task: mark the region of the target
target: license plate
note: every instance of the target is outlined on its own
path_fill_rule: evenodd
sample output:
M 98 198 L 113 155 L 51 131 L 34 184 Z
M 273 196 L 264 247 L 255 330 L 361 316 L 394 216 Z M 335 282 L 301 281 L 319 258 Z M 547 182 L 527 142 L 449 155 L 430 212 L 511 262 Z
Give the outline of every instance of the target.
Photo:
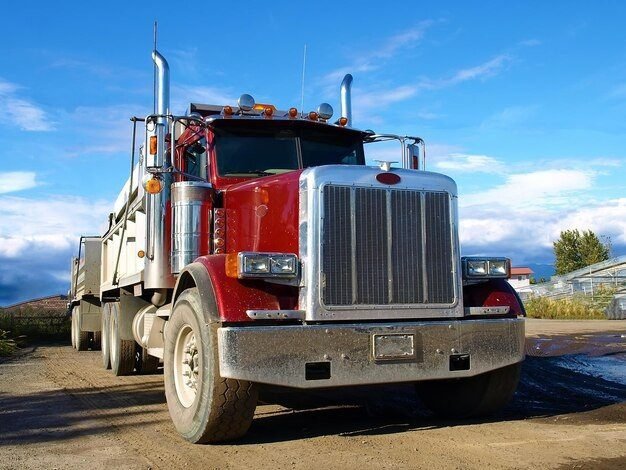
M 373 334 L 373 352 L 375 360 L 410 360 L 416 358 L 415 345 L 415 334 Z

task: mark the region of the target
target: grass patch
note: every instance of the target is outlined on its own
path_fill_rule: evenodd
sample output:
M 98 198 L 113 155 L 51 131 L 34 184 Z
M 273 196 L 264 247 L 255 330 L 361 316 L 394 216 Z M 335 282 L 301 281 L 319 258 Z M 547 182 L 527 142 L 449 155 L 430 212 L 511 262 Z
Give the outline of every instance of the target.
M 600 288 L 594 296 L 576 295 L 572 297 L 563 299 L 554 299 L 547 297 L 532 297 L 524 301 L 524 305 L 529 318 L 553 319 L 606 319 L 606 308 L 613 298 L 614 290 L 606 288 Z
M 17 350 L 17 346 L 14 340 L 9 338 L 7 331 L 0 330 L 0 357 L 10 356 Z

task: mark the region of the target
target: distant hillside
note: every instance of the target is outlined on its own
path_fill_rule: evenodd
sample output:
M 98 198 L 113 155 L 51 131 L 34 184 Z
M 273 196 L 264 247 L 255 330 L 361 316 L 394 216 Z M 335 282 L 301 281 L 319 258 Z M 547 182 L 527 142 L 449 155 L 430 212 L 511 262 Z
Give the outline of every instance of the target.
M 533 276 L 538 282 L 542 277 L 548 280 L 555 274 L 555 270 L 554 266 L 550 264 L 545 264 L 531 263 L 526 265 L 534 272 Z
M 46 312 L 53 314 L 64 314 L 67 309 L 67 296 L 63 295 L 55 295 L 28 300 L 15 304 L 3 307 L 0 307 L 0 311 L 16 315 L 33 312 L 33 311 Z

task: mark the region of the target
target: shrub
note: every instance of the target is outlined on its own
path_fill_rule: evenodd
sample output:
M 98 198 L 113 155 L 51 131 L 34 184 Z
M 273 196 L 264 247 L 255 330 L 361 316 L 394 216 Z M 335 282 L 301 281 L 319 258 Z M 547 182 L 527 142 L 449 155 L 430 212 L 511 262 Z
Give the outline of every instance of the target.
M 608 288 L 603 290 L 598 290 L 597 295 L 592 296 L 577 295 L 563 299 L 554 299 L 547 297 L 532 297 L 524 301 L 524 304 L 528 317 L 532 318 L 555 319 L 606 319 L 605 310 L 614 295 Z
M 14 340 L 8 338 L 8 334 L 6 331 L 0 330 L 0 356 L 9 356 L 13 354 L 16 350 L 17 346 Z

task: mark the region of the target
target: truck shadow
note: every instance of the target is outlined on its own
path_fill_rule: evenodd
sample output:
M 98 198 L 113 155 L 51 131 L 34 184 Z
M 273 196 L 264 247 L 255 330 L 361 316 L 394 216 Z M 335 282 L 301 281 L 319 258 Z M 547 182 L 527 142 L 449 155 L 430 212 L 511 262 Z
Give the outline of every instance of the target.
M 164 399 L 162 383 L 152 383 L 122 384 L 114 386 L 85 388 L 60 388 L 56 390 L 14 395 L 0 392 L 0 446 L 68 440 L 72 438 L 105 433 L 122 427 L 168 424 L 167 416 L 160 415 L 160 419 L 155 418 L 155 411 L 163 407 Z
M 519 387 L 511 403 L 498 414 L 488 418 L 469 420 L 436 419 L 420 403 L 411 385 L 386 386 L 337 390 L 299 392 L 298 398 L 277 393 L 263 397 L 288 407 L 289 411 L 257 415 L 248 434 L 241 443 L 251 444 L 277 442 L 329 435 L 360 436 L 396 433 L 411 430 L 438 428 L 490 422 L 522 420 L 532 418 L 551 418 L 565 414 L 571 424 L 588 420 L 597 424 L 610 423 L 621 423 L 625 419 L 626 409 L 613 413 L 595 413 L 590 417 L 584 413 L 626 401 L 626 388 L 622 378 L 615 381 L 592 375 L 583 368 L 579 367 L 580 363 L 593 365 L 594 361 L 608 359 L 573 356 L 555 357 L 527 357 L 523 367 Z M 623 367 L 626 363 L 623 357 L 615 357 L 616 365 Z

